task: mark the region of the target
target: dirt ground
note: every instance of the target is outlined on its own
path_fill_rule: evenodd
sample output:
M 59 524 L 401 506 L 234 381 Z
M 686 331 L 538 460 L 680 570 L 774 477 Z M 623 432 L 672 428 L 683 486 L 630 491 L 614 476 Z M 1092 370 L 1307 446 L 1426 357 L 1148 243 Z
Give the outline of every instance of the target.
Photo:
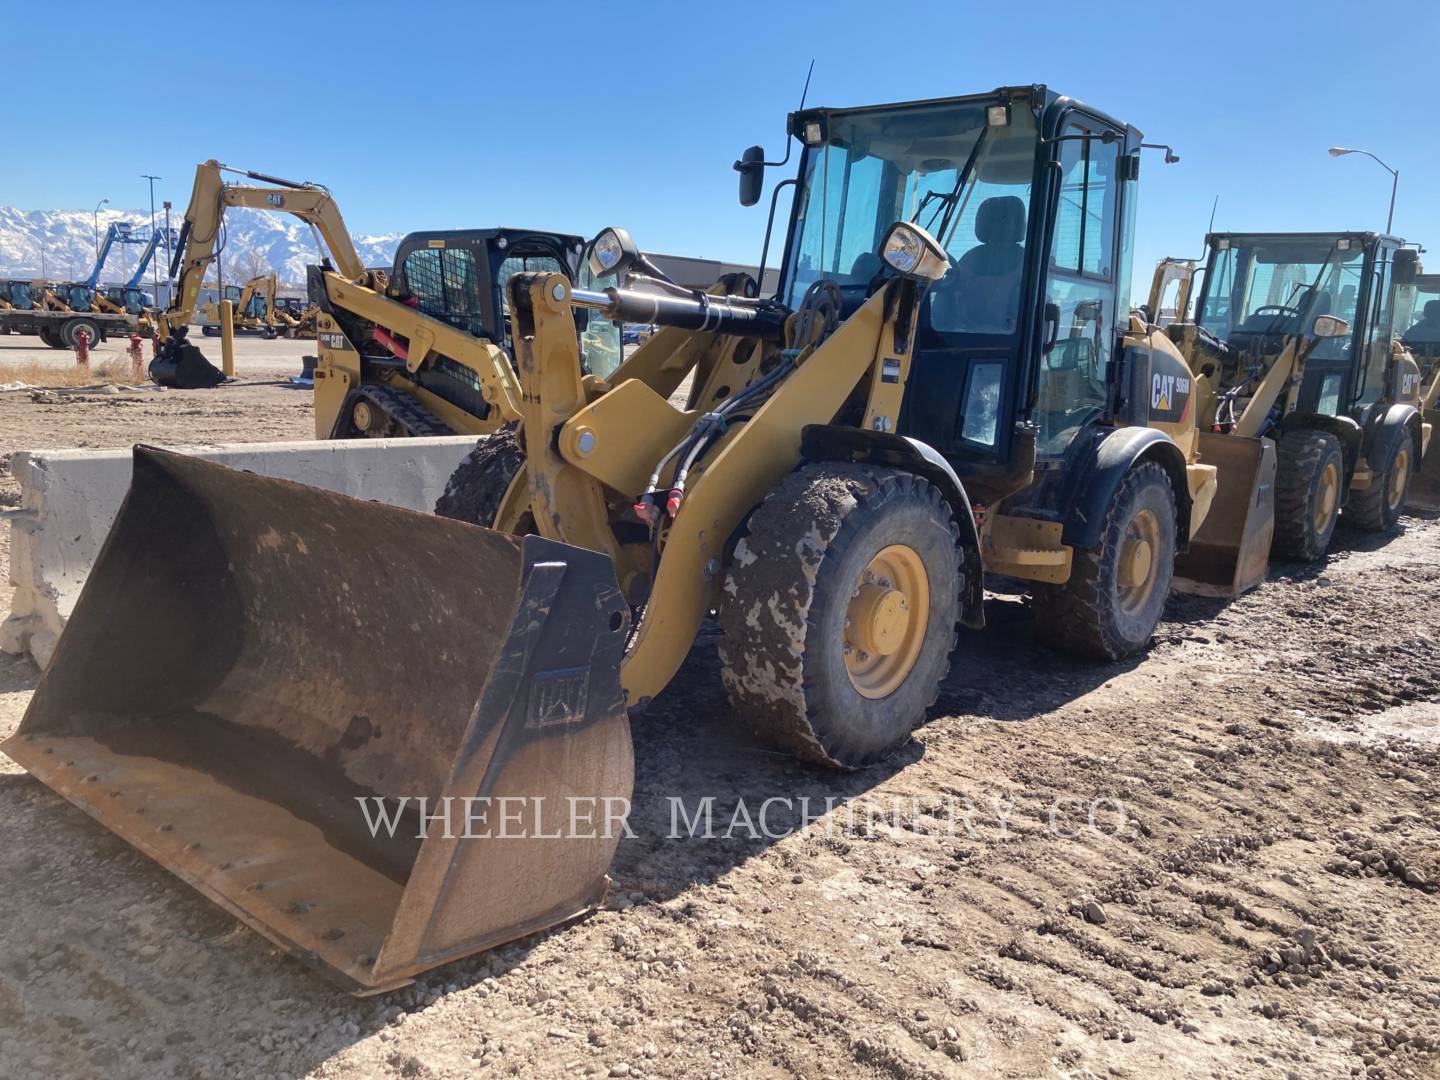
M 1175 597 L 1150 652 L 1131 663 L 1097 667 L 1035 647 L 1022 601 L 994 597 L 987 632 L 965 634 L 932 719 L 892 760 L 858 774 L 834 775 L 762 751 L 724 706 L 712 640 L 698 644 L 679 679 L 633 724 L 639 770 L 631 828 L 612 869 L 617 884 L 606 910 L 577 923 L 429 973 L 412 988 L 362 1001 L 343 996 L 12 765 L 0 760 L 0 1075 L 23 1077 L 883 1076 L 1440 1077 L 1440 844 L 1440 518 L 1408 517 L 1404 535 L 1388 540 L 1344 529 L 1323 566 L 1277 565 L 1264 586 L 1234 603 Z M 215 392 L 128 392 L 74 403 L 0 393 L 0 456 L 24 447 L 306 437 L 308 396 L 252 378 Z M 0 658 L 0 737 L 14 731 L 38 676 L 28 662 Z M 713 795 L 716 838 L 670 839 L 672 797 L 692 810 Z M 770 797 L 769 837 L 723 836 L 741 799 L 753 814 Z M 0 472 L 0 501 L 13 500 L 13 479 Z M 820 818 L 827 795 L 842 805 Z

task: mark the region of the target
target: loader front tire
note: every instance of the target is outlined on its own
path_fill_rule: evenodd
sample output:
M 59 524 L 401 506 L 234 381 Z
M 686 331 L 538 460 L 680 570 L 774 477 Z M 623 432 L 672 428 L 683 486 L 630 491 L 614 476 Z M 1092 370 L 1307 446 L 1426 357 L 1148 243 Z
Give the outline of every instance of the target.
M 846 463 L 808 464 L 786 477 L 754 511 L 729 563 L 720 610 L 722 678 L 733 710 L 750 722 L 760 740 L 803 758 L 838 768 L 857 769 L 879 760 L 907 740 L 932 703 L 947 672 L 961 612 L 962 577 L 959 532 L 946 499 L 927 480 L 902 470 Z
M 1163 611 L 1173 575 L 1176 550 L 1176 498 L 1165 468 L 1154 462 L 1143 462 L 1129 471 L 1111 501 L 1097 547 L 1075 551 L 1070 578 L 1062 585 L 1037 584 L 1033 592 L 1037 635 L 1045 643 L 1068 652 L 1100 660 L 1117 660 L 1136 654 L 1147 646 Z
M 494 527 L 505 496 L 514 478 L 526 461 L 516 429 L 506 428 L 481 438 L 449 478 L 444 491 L 437 501 L 434 509 L 435 515 L 463 521 L 489 528 Z M 514 531 L 523 534 L 536 532 L 533 518 L 527 513 Z
M 1277 450 L 1274 552 L 1281 557 L 1304 561 L 1316 561 L 1325 555 L 1337 524 L 1344 481 L 1344 464 L 1340 443 L 1332 434 L 1315 431 L 1292 431 L 1281 437 Z
M 1401 516 L 1404 510 L 1413 468 L 1413 440 L 1409 430 L 1396 427 L 1381 436 L 1385 440 L 1371 459 L 1372 479 L 1369 487 L 1352 491 L 1343 511 L 1348 522 L 1368 531 L 1391 533 L 1399 530 Z

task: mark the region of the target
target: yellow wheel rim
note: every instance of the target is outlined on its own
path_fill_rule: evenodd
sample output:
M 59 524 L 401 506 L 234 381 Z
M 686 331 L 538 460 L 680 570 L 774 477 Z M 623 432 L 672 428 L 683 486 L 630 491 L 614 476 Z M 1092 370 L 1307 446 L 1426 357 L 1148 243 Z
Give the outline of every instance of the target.
M 1315 501 L 1314 516 L 1314 529 L 1317 534 L 1323 534 L 1328 527 L 1335 512 L 1338 503 L 1340 484 L 1339 467 L 1333 462 L 1329 462 L 1325 467 L 1321 474 L 1319 487 Z
M 906 679 L 918 659 L 927 635 L 929 599 L 928 573 L 918 553 L 907 545 L 891 545 L 876 553 L 853 585 L 851 600 L 847 606 L 844 634 L 844 655 L 847 672 L 855 689 L 864 697 L 878 700 L 894 692 Z
M 1399 507 L 1405 495 L 1408 482 L 1409 460 L 1408 448 L 1401 448 L 1396 455 L 1391 473 L 1388 489 L 1388 505 L 1393 510 Z
M 1158 576 L 1158 554 L 1161 548 L 1161 531 L 1159 517 L 1150 509 L 1143 509 L 1132 518 L 1121 543 L 1116 578 L 1119 606 L 1124 613 L 1132 615 L 1143 609 L 1148 603 L 1153 593 Z

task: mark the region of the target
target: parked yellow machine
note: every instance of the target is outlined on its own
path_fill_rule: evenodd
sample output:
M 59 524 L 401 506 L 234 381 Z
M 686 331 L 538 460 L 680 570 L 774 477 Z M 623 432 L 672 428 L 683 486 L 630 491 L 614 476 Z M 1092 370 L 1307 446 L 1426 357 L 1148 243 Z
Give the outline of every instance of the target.
M 1131 238 L 1142 142 L 1136 129 L 1041 86 L 943 100 L 796 112 L 788 130 L 803 146 L 777 296 L 764 298 L 743 274 L 698 293 L 663 278 L 620 229 L 603 232 L 588 254 L 597 289 L 551 269 L 517 273 L 507 283 L 515 374 L 499 349 L 489 377 L 513 427 L 482 438 L 441 499 L 441 517 L 414 514 L 139 447 L 132 490 L 19 731 L 4 750 L 51 786 L 289 951 L 368 993 L 398 984 L 423 969 L 558 922 L 598 903 L 619 833 L 599 808 L 630 796 L 633 766 L 627 714 L 665 689 L 712 612 L 724 631 L 719 656 L 729 701 L 770 745 L 837 768 L 861 768 L 902 744 L 936 698 L 960 627 L 981 628 L 990 574 L 1031 582 L 1038 630 L 1059 647 L 1107 660 L 1145 649 L 1170 589 L 1176 556 L 1206 534 L 1218 490 L 1250 488 L 1249 512 L 1210 542 L 1231 555 L 1213 587 L 1234 591 L 1246 542 L 1269 511 L 1258 440 L 1248 463 L 1204 461 L 1193 376 L 1166 335 L 1127 309 Z M 576 320 L 590 313 L 660 328 L 607 378 L 585 370 Z M 330 303 L 384 314 L 392 302 L 343 271 L 325 272 Z M 415 839 L 417 797 L 451 801 L 449 825 Z M 759 200 L 765 155 L 755 146 L 740 161 L 742 203 Z M 395 809 L 403 838 L 367 828 L 356 798 Z M 507 818 L 499 796 L 523 800 L 520 818 Z M 433 328 L 412 322 L 412 346 Z
M 271 339 L 279 335 L 281 324 L 275 309 L 275 300 L 277 289 L 277 273 L 273 272 L 257 275 L 239 285 L 224 286 L 222 299 L 231 301 L 233 308 L 233 331 L 257 333 Z M 219 303 L 218 299 L 201 305 L 202 331 L 206 336 L 217 336 L 221 334 Z
M 1269 439 L 1277 444 L 1275 552 L 1283 557 L 1312 560 L 1324 555 L 1342 511 L 1355 525 L 1377 531 L 1396 530 L 1414 476 L 1429 444 L 1432 425 L 1424 418 L 1420 368 L 1399 337 L 1413 303 L 1419 266 L 1416 251 L 1397 238 L 1370 233 L 1218 233 L 1207 236 L 1207 257 L 1193 317 L 1186 316 L 1194 262 L 1166 259 L 1157 268 L 1151 291 L 1152 304 L 1169 281 L 1182 281 L 1180 316 L 1167 330 L 1197 374 L 1197 416 L 1203 428 L 1221 435 Z M 1225 453 L 1228 447 L 1216 439 L 1212 452 Z
M 1427 451 L 1411 482 L 1408 503 L 1414 508 L 1440 512 L 1440 452 L 1435 449 L 1436 441 L 1432 433 L 1440 424 L 1440 274 L 1421 274 L 1416 276 L 1412 294 L 1396 303 L 1396 328 L 1401 334 L 1401 342 L 1416 362 L 1418 369 L 1418 407 L 1432 432 Z
M 507 320 L 498 286 L 510 273 L 543 265 L 573 276 L 583 253 L 581 237 L 533 230 L 505 229 L 412 233 L 400 242 L 393 273 L 364 267 L 331 193 L 321 185 L 284 180 L 248 170 L 240 175 L 263 186 L 225 182 L 227 167 L 213 160 L 199 165 L 169 274 L 178 280 L 170 308 L 159 317 L 160 351 L 150 370 L 157 382 L 214 384 L 219 374 L 185 338 L 207 272 L 218 252 L 226 209 L 243 207 L 289 213 L 314 228 L 327 257 L 311 272 L 320 310 L 316 319 L 318 357 L 314 368 L 316 435 L 320 438 L 488 433 L 518 418 L 513 370 L 506 350 Z M 609 370 L 620 358 L 619 329 L 596 322 L 584 328 L 588 361 L 596 371 Z

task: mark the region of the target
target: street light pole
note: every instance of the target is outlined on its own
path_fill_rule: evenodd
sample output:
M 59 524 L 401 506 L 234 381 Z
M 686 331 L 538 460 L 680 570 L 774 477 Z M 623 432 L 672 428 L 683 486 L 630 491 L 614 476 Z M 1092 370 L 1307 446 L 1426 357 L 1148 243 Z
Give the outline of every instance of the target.
M 1341 147 L 1331 147 L 1328 153 L 1333 157 L 1339 157 L 1357 153 L 1369 157 L 1392 175 L 1392 189 L 1387 220 L 1386 233 L 1390 233 L 1393 227 L 1393 217 L 1398 186 L 1398 170 L 1392 168 L 1377 156 L 1366 150 Z
M 149 181 L 150 203 L 150 215 L 151 233 L 152 239 L 156 226 L 155 215 L 154 182 L 164 177 L 147 174 L 141 176 Z M 158 296 L 159 291 L 158 284 L 158 267 L 152 253 L 152 282 L 153 294 Z
M 94 235 L 94 250 L 97 261 L 99 256 L 98 216 L 98 212 L 100 208 L 108 204 L 109 199 L 102 199 L 96 206 L 92 214 L 92 223 Z

